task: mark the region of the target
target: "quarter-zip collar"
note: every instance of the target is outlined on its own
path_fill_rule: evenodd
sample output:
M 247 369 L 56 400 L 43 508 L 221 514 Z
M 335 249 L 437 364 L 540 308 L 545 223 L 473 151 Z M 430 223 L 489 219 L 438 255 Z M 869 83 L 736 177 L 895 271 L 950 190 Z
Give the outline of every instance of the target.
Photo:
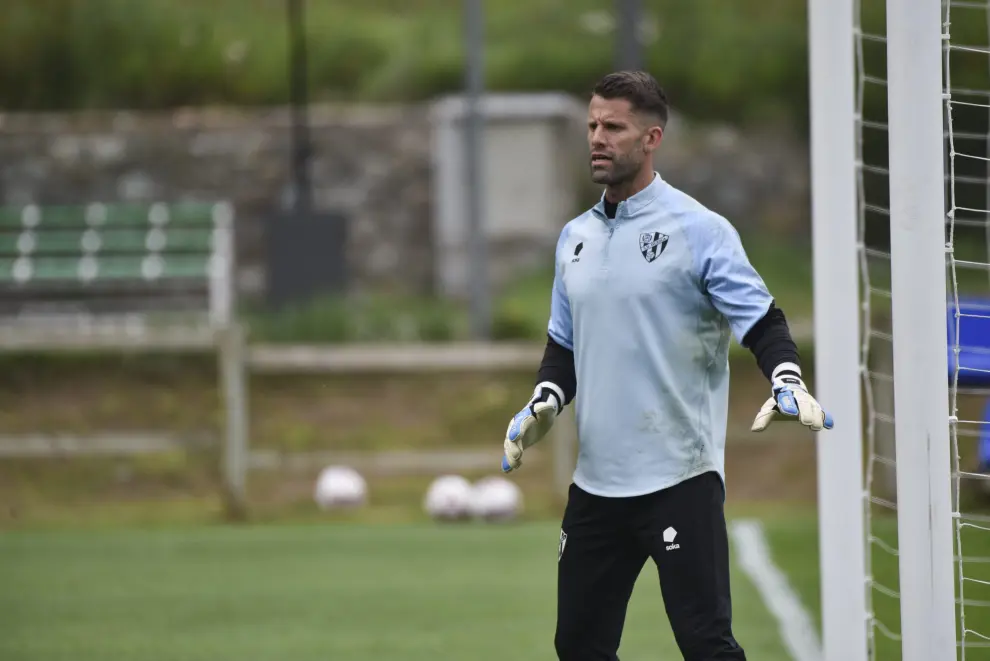
M 646 207 L 656 199 L 667 184 L 658 173 L 654 170 L 654 178 L 648 186 L 625 200 L 619 202 L 617 208 L 614 222 L 633 216 Z M 599 218 L 607 223 L 611 222 L 605 212 L 605 193 L 603 192 L 599 202 L 593 207 L 593 211 Z

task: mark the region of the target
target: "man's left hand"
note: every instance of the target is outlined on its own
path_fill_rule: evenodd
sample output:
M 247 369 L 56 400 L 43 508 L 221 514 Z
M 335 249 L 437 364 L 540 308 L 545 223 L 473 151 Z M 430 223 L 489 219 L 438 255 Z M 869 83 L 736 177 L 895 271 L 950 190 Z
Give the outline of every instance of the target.
M 772 385 L 772 395 L 764 404 L 758 413 L 750 429 L 755 432 L 760 432 L 766 429 L 778 414 L 797 418 L 804 425 L 815 431 L 833 429 L 833 419 L 811 395 L 800 377 L 790 373 L 784 373 L 774 379 Z

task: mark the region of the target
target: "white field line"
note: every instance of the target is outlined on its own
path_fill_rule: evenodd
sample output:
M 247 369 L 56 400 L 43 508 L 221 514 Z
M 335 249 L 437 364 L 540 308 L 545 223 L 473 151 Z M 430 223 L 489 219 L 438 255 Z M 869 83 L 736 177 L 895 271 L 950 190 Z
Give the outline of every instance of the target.
M 769 611 L 776 619 L 781 638 L 793 661 L 821 661 L 823 656 L 819 635 L 810 615 L 784 573 L 774 562 L 761 523 L 753 520 L 738 520 L 731 523 L 730 532 L 735 548 L 735 558 L 757 589 Z

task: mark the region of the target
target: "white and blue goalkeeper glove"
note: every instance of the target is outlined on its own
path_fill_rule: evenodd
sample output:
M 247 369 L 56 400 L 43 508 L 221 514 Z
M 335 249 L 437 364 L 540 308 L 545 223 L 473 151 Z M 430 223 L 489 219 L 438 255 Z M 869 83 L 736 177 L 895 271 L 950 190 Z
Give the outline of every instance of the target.
M 783 363 L 776 368 L 772 376 L 772 395 L 760 409 L 751 427 L 753 432 L 760 432 L 766 429 L 778 414 L 796 418 L 804 425 L 815 431 L 833 429 L 833 419 L 810 394 L 802 379 L 798 366 L 790 363 Z
M 542 439 L 552 427 L 556 417 L 562 410 L 565 398 L 561 388 L 550 382 L 541 382 L 536 386 L 532 397 L 523 409 L 513 416 L 507 429 L 504 444 L 504 455 L 502 461 L 502 471 L 507 473 L 520 467 L 522 463 L 522 456 L 524 451 Z

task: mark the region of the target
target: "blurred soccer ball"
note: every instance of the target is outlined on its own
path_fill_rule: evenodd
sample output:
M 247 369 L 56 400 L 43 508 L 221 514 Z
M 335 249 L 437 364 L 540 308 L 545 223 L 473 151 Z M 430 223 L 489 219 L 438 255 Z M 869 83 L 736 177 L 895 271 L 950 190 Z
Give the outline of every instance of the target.
M 320 473 L 314 489 L 314 500 L 321 509 L 330 509 L 353 508 L 363 505 L 367 498 L 367 484 L 363 477 L 354 469 L 344 466 L 329 466 Z
M 521 489 L 512 481 L 502 476 L 493 476 L 482 479 L 473 486 L 471 497 L 471 510 L 472 516 L 489 521 L 505 521 L 515 519 L 522 511 L 523 501 Z
M 470 482 L 466 479 L 457 475 L 445 475 L 435 479 L 429 487 L 424 498 L 423 507 L 430 517 L 437 520 L 456 520 L 469 518 L 472 489 Z

